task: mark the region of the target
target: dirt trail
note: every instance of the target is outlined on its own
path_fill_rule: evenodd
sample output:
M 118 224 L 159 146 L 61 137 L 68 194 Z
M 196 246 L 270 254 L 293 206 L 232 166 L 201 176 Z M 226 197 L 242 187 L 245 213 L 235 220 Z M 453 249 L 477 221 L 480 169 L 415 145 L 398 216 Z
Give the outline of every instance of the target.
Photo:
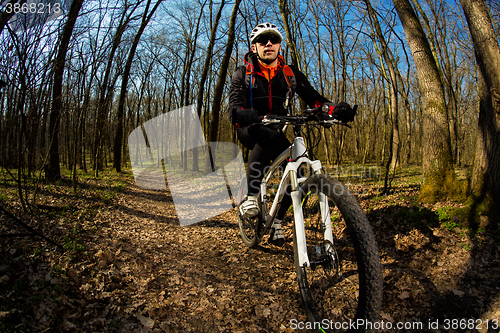
M 176 221 L 173 202 L 162 193 L 140 189 L 132 185 L 118 203 L 118 209 L 108 212 L 109 225 L 104 228 L 100 237 L 110 240 L 103 249 L 102 245 L 99 250 L 105 252 L 106 266 L 111 266 L 111 275 L 133 279 L 127 285 L 127 297 L 120 300 L 120 296 L 109 295 L 112 312 L 120 307 L 120 311 L 133 315 L 140 314 L 156 321 L 154 326 L 165 331 L 186 331 L 201 332 L 205 331 L 250 332 L 286 330 L 290 318 L 303 318 L 300 301 L 296 292 L 291 243 L 281 248 L 269 246 L 251 250 L 245 247 L 239 237 L 234 211 L 231 211 L 203 223 L 181 228 Z M 116 293 L 116 286 L 105 282 L 104 293 L 108 288 L 111 294 Z M 133 298 L 135 303 L 126 302 Z
M 145 190 L 129 183 L 114 199 L 100 204 L 94 219 L 100 223 L 97 229 L 84 228 L 80 235 L 87 248 L 86 255 L 64 262 L 63 257 L 48 250 L 45 263 L 35 260 L 29 249 L 12 251 L 20 245 L 11 240 L 1 240 L 0 287 L 0 323 L 6 331 L 56 331 L 89 332 L 292 332 L 290 320 L 305 321 L 293 266 L 293 252 L 291 238 L 281 249 L 264 243 L 256 249 L 247 249 L 240 240 L 234 210 L 205 222 L 187 227 L 179 227 L 172 200 L 164 192 Z M 416 207 L 408 198 L 415 194 L 415 189 L 409 186 L 383 198 L 367 193 L 359 199 L 374 227 L 381 251 L 384 276 L 384 304 L 381 319 L 394 328 L 388 332 L 499 332 L 492 320 L 486 330 L 486 319 L 500 319 L 500 260 L 498 243 L 482 233 L 471 235 L 460 229 L 438 228 L 434 207 Z M 475 329 L 453 330 L 453 320 L 467 319 L 467 326 Z M 15 291 L 15 279 L 26 280 L 25 291 Z M 409 329 L 395 329 L 399 322 Z M 437 320 L 440 325 L 438 330 L 433 329 Z M 46 262 L 58 260 L 58 266 Z

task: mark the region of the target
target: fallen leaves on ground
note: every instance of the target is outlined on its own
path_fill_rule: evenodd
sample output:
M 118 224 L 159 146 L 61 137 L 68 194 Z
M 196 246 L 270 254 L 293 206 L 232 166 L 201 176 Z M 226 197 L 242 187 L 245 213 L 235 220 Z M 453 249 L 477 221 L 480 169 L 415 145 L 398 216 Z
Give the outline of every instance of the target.
M 66 245 L 64 253 L 38 238 L 0 238 L 0 330 L 7 332 L 38 331 L 95 332 L 292 332 L 290 320 L 305 321 L 294 270 L 292 241 L 290 236 L 282 249 L 264 243 L 256 249 L 247 249 L 240 239 L 234 210 L 196 225 L 179 227 L 172 199 L 165 192 L 140 189 L 130 182 L 111 197 L 95 198 L 96 188 L 112 186 L 96 181 L 82 188 L 77 196 L 70 193 L 71 184 L 63 184 L 42 195 L 46 203 L 61 210 L 43 210 L 31 215 L 23 215 L 15 202 L 8 204 L 10 209 L 48 236 Z M 496 281 L 500 273 L 500 261 L 498 245 L 490 236 L 442 227 L 433 212 L 434 206 L 418 207 L 412 200 L 416 190 L 409 186 L 382 197 L 371 189 L 359 198 L 374 228 L 380 247 L 384 278 L 384 302 L 380 320 L 395 322 L 428 322 L 432 319 L 460 318 L 491 319 L 500 317 L 500 289 Z M 0 232 L 15 230 L 16 226 L 5 215 L 0 215 Z

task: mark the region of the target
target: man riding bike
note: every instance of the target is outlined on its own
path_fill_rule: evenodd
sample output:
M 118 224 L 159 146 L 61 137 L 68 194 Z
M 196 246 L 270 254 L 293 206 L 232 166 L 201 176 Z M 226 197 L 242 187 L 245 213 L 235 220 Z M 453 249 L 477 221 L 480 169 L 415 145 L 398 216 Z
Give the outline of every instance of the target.
M 237 127 L 237 135 L 240 142 L 251 151 L 248 161 L 247 174 L 248 195 L 246 201 L 240 205 L 240 212 L 243 217 L 250 218 L 257 216 L 260 212 L 258 204 L 258 197 L 260 190 L 260 183 L 265 173 L 264 169 L 283 151 L 289 147 L 290 143 L 279 125 L 273 126 L 265 126 L 259 123 L 266 114 L 283 115 L 288 115 L 289 101 L 295 92 L 312 108 L 325 105 L 325 116 L 334 118 L 343 122 L 348 122 L 354 119 L 355 111 L 346 103 L 334 104 L 314 89 L 304 74 L 294 66 L 285 65 L 284 58 L 280 55 L 283 38 L 276 25 L 269 23 L 258 24 L 253 30 L 250 37 L 251 49 L 244 57 L 245 65 L 238 67 L 232 77 L 229 99 L 230 118 L 233 125 Z M 284 237 L 281 228 L 281 221 L 286 211 L 286 207 L 278 212 L 272 227 L 270 241 L 274 244 L 280 246 L 284 244 Z

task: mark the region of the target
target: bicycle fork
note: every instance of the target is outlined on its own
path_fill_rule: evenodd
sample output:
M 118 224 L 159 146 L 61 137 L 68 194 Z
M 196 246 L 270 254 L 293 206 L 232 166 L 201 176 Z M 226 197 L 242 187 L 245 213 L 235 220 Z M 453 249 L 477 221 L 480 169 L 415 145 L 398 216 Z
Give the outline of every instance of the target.
M 267 202 L 266 185 L 273 170 L 286 159 L 290 159 L 287 164 L 277 192 L 277 197 L 282 198 L 288 186 L 290 183 L 292 204 L 294 215 L 294 224 L 299 261 L 300 265 L 304 267 L 310 267 L 310 263 L 307 252 L 307 246 L 302 205 L 303 196 L 308 195 L 300 188 L 300 184 L 304 182 L 306 178 L 298 178 L 298 171 L 302 163 L 305 164 L 316 174 L 321 174 L 322 166 L 320 160 L 311 161 L 307 156 L 304 140 L 302 137 L 296 137 L 290 151 L 285 152 L 274 161 L 269 172 L 264 178 L 261 184 L 261 191 L 263 206 L 262 214 L 265 221 L 265 228 L 270 227 L 278 208 L 278 200 L 274 200 L 273 204 L 269 211 L 265 210 Z M 333 244 L 333 238 L 331 221 L 327 197 L 317 189 L 320 203 L 320 209 L 324 236 L 324 240 Z
M 311 161 L 307 159 L 306 161 L 299 159 L 298 161 L 289 163 L 290 170 L 289 170 L 291 189 L 291 194 L 294 216 L 294 225 L 296 237 L 298 257 L 300 266 L 305 267 L 310 267 L 311 265 L 308 255 L 303 212 L 302 205 L 303 196 L 308 194 L 303 192 L 299 186 L 305 179 L 297 179 L 297 170 L 299 165 L 304 162 L 310 165 L 314 172 L 317 174 L 321 173 L 321 165 L 319 161 Z M 326 196 L 317 188 L 320 208 L 321 225 L 324 233 L 324 240 L 333 244 L 333 236 L 331 220 L 328 201 Z M 323 249 L 319 249 L 320 252 L 325 250 Z

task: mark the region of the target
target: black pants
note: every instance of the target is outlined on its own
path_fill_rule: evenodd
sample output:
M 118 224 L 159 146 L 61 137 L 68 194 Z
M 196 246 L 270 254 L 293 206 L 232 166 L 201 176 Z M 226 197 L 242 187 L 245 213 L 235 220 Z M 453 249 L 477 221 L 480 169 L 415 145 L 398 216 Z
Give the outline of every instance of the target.
M 273 160 L 281 154 L 284 150 L 288 148 L 291 144 L 283 133 L 275 128 L 258 124 L 247 127 L 237 129 L 238 140 L 248 149 L 251 150 L 248 162 L 247 173 L 248 191 L 248 195 L 257 196 L 260 192 L 260 184 L 265 172 L 265 168 L 269 166 Z M 282 206 L 277 215 L 278 218 L 282 219 L 291 201 L 288 194 L 282 201 Z

